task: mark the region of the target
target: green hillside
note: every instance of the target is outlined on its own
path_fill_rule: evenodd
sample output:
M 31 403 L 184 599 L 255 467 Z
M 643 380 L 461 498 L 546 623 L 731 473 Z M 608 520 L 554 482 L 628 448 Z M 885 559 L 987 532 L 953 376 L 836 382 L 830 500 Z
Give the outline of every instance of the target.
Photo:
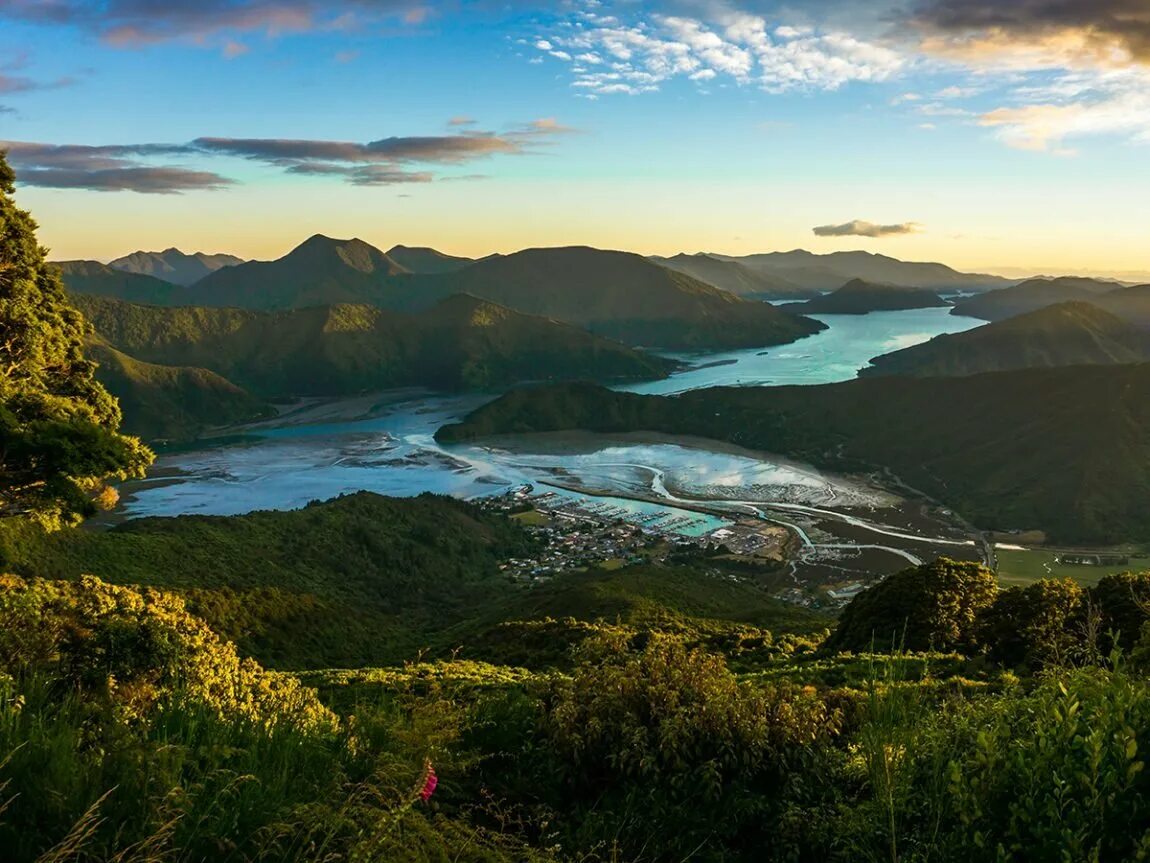
M 1029 368 L 1134 363 L 1150 361 L 1150 334 L 1133 327 L 1111 314 L 1087 303 L 1071 302 L 1047 307 L 961 333 L 938 336 L 928 342 L 871 359 L 871 366 L 862 370 L 859 376 L 906 375 L 920 377 L 957 376 Z
M 291 512 L 261 512 L 235 517 L 188 516 L 134 520 L 108 531 L 71 531 L 44 536 L 32 530 L 8 539 L 3 569 L 20 574 L 72 579 L 93 571 L 116 583 L 148 585 L 179 590 L 206 620 L 265 662 L 282 667 L 324 667 L 402 662 L 422 647 L 436 644 L 450 627 L 471 618 L 477 608 L 507 596 L 512 588 L 499 574 L 496 563 L 530 548 L 529 541 L 512 523 L 484 515 L 475 508 L 453 500 L 427 495 L 407 501 L 360 493 Z
M 766 299 L 799 299 L 817 295 L 817 290 L 800 286 L 763 271 L 757 271 L 738 262 L 725 260 L 703 253 L 690 255 L 681 254 L 668 258 L 654 257 L 650 259 L 661 265 L 688 275 L 698 280 L 739 296 Z
M 675 367 L 672 362 L 552 321 L 521 314 L 470 297 L 455 296 L 418 315 L 388 312 L 371 306 L 337 306 L 266 312 L 228 308 L 143 306 L 90 297 L 77 297 L 78 303 L 101 336 L 120 351 L 146 362 L 208 368 L 262 398 L 295 395 L 338 396 L 374 389 L 418 385 L 450 390 L 499 387 L 526 380 L 569 379 L 634 379 L 662 377 Z
M 786 344 L 826 328 L 821 323 L 787 313 L 762 302 L 745 300 L 633 254 L 580 247 L 527 250 L 510 255 L 488 257 L 454 274 L 395 281 L 394 302 L 411 307 L 423 307 L 437 297 L 462 291 L 523 312 L 554 318 L 630 344 L 678 350 L 728 349 Z
M 267 262 L 254 261 L 218 270 L 203 279 L 187 292 L 178 304 L 238 307 L 252 309 L 290 309 L 310 306 L 376 302 L 383 285 L 392 277 L 406 273 L 406 269 L 376 248 L 358 239 L 341 240 L 315 235 L 279 259 Z
M 1107 542 L 1150 538 L 1150 512 L 1141 503 L 1150 492 L 1150 364 L 1026 370 L 964 377 L 927 379 L 886 377 L 830 385 L 699 390 L 674 397 L 649 397 L 611 392 L 587 385 L 517 390 L 476 411 L 463 424 L 442 428 L 438 439 L 448 442 L 498 434 L 573 429 L 608 432 L 645 430 L 708 437 L 794 457 L 825 467 L 854 470 L 882 468 L 952 507 L 985 529 L 1041 529 L 1058 541 Z
M 962 300 L 956 303 L 953 314 L 991 321 L 998 321 L 1064 302 L 1085 302 L 1101 305 L 1101 297 L 1119 288 L 1114 283 L 1095 279 L 1071 277 L 1052 279 L 1033 279 L 1005 289 Z
M 802 312 L 812 314 L 841 314 L 862 315 L 872 312 L 944 307 L 950 305 L 932 291 L 886 284 L 880 284 L 854 279 L 828 295 L 816 297 L 798 307 Z
M 203 368 L 159 365 L 136 360 L 97 340 L 88 344 L 86 354 L 99 365 L 96 377 L 120 403 L 126 431 L 149 440 L 190 440 L 209 428 L 244 422 L 268 416 L 272 412 L 265 403 L 214 372 Z
M 388 258 L 412 274 L 437 274 L 457 271 L 472 263 L 474 259 L 449 255 L 427 247 L 412 247 L 396 245 L 385 252 Z
M 1127 322 L 1142 329 L 1150 328 L 1150 285 L 1139 285 L 1131 287 L 1116 289 L 1093 301 L 1103 308 Z
M 180 304 L 187 295 L 185 288 L 149 275 L 123 271 L 95 261 L 64 261 L 51 264 L 60 271 L 67 289 L 72 295 L 88 295 L 113 298 L 131 302 L 170 305 Z

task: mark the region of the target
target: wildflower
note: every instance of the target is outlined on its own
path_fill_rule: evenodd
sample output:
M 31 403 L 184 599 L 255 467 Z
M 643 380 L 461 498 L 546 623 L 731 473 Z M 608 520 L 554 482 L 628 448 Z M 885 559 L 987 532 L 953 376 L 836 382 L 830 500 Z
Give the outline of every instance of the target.
M 430 759 L 425 764 L 424 782 L 419 794 L 419 799 L 423 802 L 427 802 L 436 790 L 438 783 L 438 778 Z

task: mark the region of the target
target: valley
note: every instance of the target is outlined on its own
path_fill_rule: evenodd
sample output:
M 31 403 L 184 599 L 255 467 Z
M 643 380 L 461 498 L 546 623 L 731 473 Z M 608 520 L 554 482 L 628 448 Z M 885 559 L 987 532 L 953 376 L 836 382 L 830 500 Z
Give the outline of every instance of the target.
M 492 395 L 400 391 L 342 400 L 310 400 L 272 420 L 225 430 L 205 448 L 183 449 L 160 455 L 151 479 L 124 485 L 122 503 L 109 519 L 189 514 L 230 515 L 271 508 L 288 509 L 361 489 L 389 495 L 412 496 L 427 492 L 481 500 L 525 485 L 619 508 L 620 516 L 634 523 L 662 510 L 676 517 L 703 513 L 706 530 L 660 532 L 658 522 L 641 525 L 673 539 L 695 540 L 747 518 L 784 527 L 794 538 L 789 588 L 797 588 L 796 601 L 826 603 L 825 587 L 839 583 L 867 583 L 910 562 L 932 559 L 939 554 L 977 559 L 983 554 L 971 531 L 935 507 L 887 490 L 881 477 L 844 477 L 790 460 L 699 439 L 643 435 L 605 436 L 574 434 L 507 437 L 477 445 L 436 443 L 435 433 L 491 400 Z M 976 320 L 949 316 L 943 308 L 821 318 L 828 328 L 794 346 L 720 354 L 676 354 L 674 360 L 691 365 L 659 382 L 617 385 L 627 392 L 679 392 L 714 386 L 760 386 L 776 383 L 818 384 L 850 379 L 877 353 L 976 325 Z

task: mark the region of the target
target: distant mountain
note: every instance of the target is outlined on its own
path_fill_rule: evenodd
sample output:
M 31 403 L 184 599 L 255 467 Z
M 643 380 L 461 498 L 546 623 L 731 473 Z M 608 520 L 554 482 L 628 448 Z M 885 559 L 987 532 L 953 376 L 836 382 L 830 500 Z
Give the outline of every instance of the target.
M 90 297 L 76 297 L 76 302 L 104 340 L 131 357 L 154 364 L 207 368 L 257 396 L 337 396 L 401 386 L 424 386 L 446 390 L 498 388 L 522 381 L 645 379 L 664 377 L 677 364 L 551 320 L 524 315 L 472 297 L 455 296 L 418 315 L 390 312 L 366 305 L 318 306 L 295 310 L 265 312 L 230 308 L 144 306 Z
M 859 376 L 904 375 L 919 377 L 958 376 L 1017 369 L 1083 365 L 1138 363 L 1150 360 L 1150 334 L 1134 327 L 1108 312 L 1086 303 L 1071 302 L 1051 306 L 961 333 L 939 336 L 925 343 L 874 358 L 871 367 L 862 370 Z
M 185 253 L 174 247 L 161 252 L 138 251 L 110 262 L 109 266 L 114 269 L 144 275 L 152 276 L 177 285 L 190 286 L 216 270 L 244 263 L 243 259 L 226 254 Z
M 1117 287 L 1113 282 L 1077 277 L 1064 277 L 1053 279 L 1033 279 L 999 291 L 959 301 L 952 310 L 952 314 L 992 321 L 997 321 L 1063 302 L 1083 302 L 1098 303 L 1098 296 L 1114 291 Z
M 359 239 L 339 240 L 316 234 L 281 258 L 270 262 L 254 261 L 217 271 L 199 282 L 185 298 L 185 303 L 208 306 L 229 306 L 252 309 L 287 309 L 344 303 L 378 303 L 389 278 L 410 273 L 407 269 L 378 249 Z
M 951 305 L 929 290 L 866 282 L 860 279 L 854 279 L 832 293 L 814 298 L 795 308 L 809 314 L 837 314 L 862 315 L 873 312 L 945 307 Z
M 1141 328 L 1150 328 L 1150 284 L 1117 289 L 1103 295 L 1092 301 L 1131 324 Z
M 219 375 L 204 368 L 163 366 L 136 360 L 113 348 L 101 339 L 95 339 L 86 347 L 86 355 L 98 363 L 97 378 L 119 401 L 124 417 L 124 431 L 151 440 L 187 440 L 195 438 L 207 429 L 258 419 L 274 412 L 263 402 Z
M 803 287 L 763 271 L 757 271 L 736 261 L 724 260 L 711 255 L 701 254 L 680 254 L 670 258 L 650 257 L 652 261 L 739 296 L 763 299 L 799 299 L 819 295 L 819 290 Z
M 447 443 L 492 435 L 575 429 L 611 433 L 636 430 L 707 437 L 807 461 L 833 470 L 864 471 L 883 468 L 987 529 L 1041 529 L 1051 541 L 1102 543 L 1150 540 L 1150 508 L 1145 505 L 1150 484 L 1150 363 L 1023 370 L 949 378 L 882 377 L 829 385 L 696 390 L 671 397 L 643 396 L 575 385 L 515 390 L 473 413 L 460 425 L 443 427 L 436 438 Z
M 52 262 L 60 271 L 67 288 L 72 294 L 102 296 L 133 302 L 167 305 L 180 303 L 186 295 L 187 289 L 151 276 L 126 272 L 95 261 L 78 260 L 74 261 Z
M 535 249 L 483 259 L 458 272 L 448 275 L 415 277 L 395 281 L 390 302 L 418 308 L 451 293 L 468 293 L 523 312 L 560 320 L 630 344 L 676 350 L 735 349 L 788 343 L 826 328 L 821 323 L 784 312 L 763 302 L 746 300 L 634 254 L 581 247 Z
M 474 262 L 473 259 L 448 255 L 431 248 L 396 245 L 386 252 L 387 257 L 411 273 L 420 274 L 438 274 L 455 272 Z
M 857 279 L 878 283 L 940 291 L 984 291 L 1007 287 L 1015 282 L 994 275 L 962 273 L 942 264 L 906 262 L 887 256 L 860 251 L 842 252 L 821 255 L 802 250 L 741 256 L 714 255 L 720 259 L 738 262 L 761 273 L 766 273 L 807 288 L 823 291 L 835 290 L 850 280 Z
M 282 310 L 342 304 L 367 304 L 394 311 L 421 311 L 452 295 L 466 293 L 527 314 L 551 318 L 634 345 L 680 350 L 763 347 L 791 342 L 825 328 L 823 324 L 776 309 L 763 302 L 745 300 L 633 254 L 584 248 L 533 249 L 506 256 L 494 255 L 450 272 L 415 274 L 382 251 L 360 240 L 335 240 L 317 234 L 275 262 L 250 262 L 218 270 L 188 289 L 159 283 L 135 285 L 129 295 L 120 285 L 89 279 L 80 285 L 65 271 L 65 280 L 75 293 L 100 294 L 147 304 Z M 400 256 L 427 268 L 434 257 L 425 250 L 401 250 Z

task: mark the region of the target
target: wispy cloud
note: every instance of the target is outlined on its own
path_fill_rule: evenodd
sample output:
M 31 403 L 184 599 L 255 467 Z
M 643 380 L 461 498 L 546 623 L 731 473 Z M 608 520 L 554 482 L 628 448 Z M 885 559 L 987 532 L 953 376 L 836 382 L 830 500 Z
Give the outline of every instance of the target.
M 197 190 L 220 190 L 237 182 L 218 173 L 171 164 L 172 160 L 236 158 L 259 162 L 297 176 L 328 176 L 362 187 L 431 182 L 441 178 L 424 166 L 459 166 L 497 155 L 518 156 L 536 152 L 549 143 L 547 139 L 576 131 L 549 117 L 515 127 L 503 133 L 469 130 L 455 135 L 391 137 L 364 143 L 331 140 L 203 137 L 185 144 L 66 145 L 0 141 L 0 150 L 6 150 L 21 184 L 45 187 L 169 194 Z
M 260 34 L 271 37 L 322 30 L 356 30 L 381 20 L 392 19 L 411 24 L 421 23 L 430 14 L 425 5 L 415 0 L 237 0 L 107 0 L 97 3 L 86 0 L 1 0 L 0 19 L 19 20 L 76 28 L 94 34 L 111 46 L 130 47 L 177 40 L 199 45 L 212 45 L 214 41 L 245 33 Z
M 860 220 L 855 220 L 843 224 L 818 226 L 812 229 L 815 236 L 827 238 L 832 237 L 855 237 L 878 238 L 911 234 L 919 232 L 920 226 L 913 222 L 883 225 Z

